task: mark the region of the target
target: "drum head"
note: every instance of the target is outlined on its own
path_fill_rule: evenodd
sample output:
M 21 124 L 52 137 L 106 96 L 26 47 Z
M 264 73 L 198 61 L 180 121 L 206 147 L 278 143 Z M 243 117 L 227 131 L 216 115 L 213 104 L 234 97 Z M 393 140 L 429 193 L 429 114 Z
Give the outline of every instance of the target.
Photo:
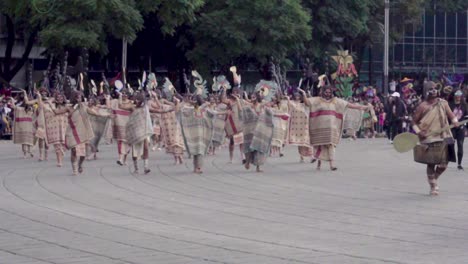
M 410 133 L 406 132 L 398 135 L 394 138 L 393 145 L 396 151 L 400 153 L 402 153 L 407 152 L 411 150 L 416 146 L 419 141 L 419 140 L 418 136 L 412 133 Z

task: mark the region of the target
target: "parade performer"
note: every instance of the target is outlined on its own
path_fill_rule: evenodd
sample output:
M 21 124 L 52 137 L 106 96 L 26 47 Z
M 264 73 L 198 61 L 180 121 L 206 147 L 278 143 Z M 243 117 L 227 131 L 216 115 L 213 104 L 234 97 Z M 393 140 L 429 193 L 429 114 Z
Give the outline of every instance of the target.
M 108 101 L 108 107 L 112 109 L 112 112 L 115 117 L 112 121 L 113 138 L 117 141 L 118 153 L 119 157 L 116 163 L 122 166 L 126 164 L 127 156 L 129 152 L 129 146 L 126 140 L 126 126 L 129 120 L 130 116 L 130 112 L 123 109 L 118 106 L 120 105 L 124 106 L 129 106 L 133 103 L 129 98 L 129 94 L 127 90 L 123 89 L 121 95 L 116 92 L 114 94 L 114 99 Z
M 413 122 L 412 129 L 416 132 L 420 139 L 420 145 L 416 146 L 415 151 L 415 161 L 422 163 L 427 164 L 427 176 L 430 187 L 430 195 L 439 195 L 439 189 L 437 181 L 447 167 L 449 161 L 455 162 L 455 156 L 454 149 L 446 143 L 453 139 L 451 131 L 442 129 L 449 125 L 449 119 L 455 127 L 459 126 L 457 118 L 450 108 L 449 104 L 445 100 L 438 98 L 439 94 L 435 83 L 431 81 L 426 83 L 427 97 L 416 109 L 413 116 Z M 429 158 L 436 153 L 439 159 L 435 160 Z M 433 131 L 442 131 L 434 135 Z M 425 151 L 418 152 L 423 147 Z
M 65 150 L 65 134 L 68 124 L 68 120 L 67 113 L 57 115 L 52 111 L 55 109 L 61 110 L 66 107 L 66 101 L 64 95 L 60 93 L 56 93 L 53 101 L 46 101 L 44 104 L 44 112 L 46 120 L 46 126 L 47 140 L 49 144 L 54 146 L 54 150 L 56 154 L 57 166 L 60 167 L 63 165 L 63 161 Z
M 329 161 L 331 170 L 334 171 L 338 168 L 334 166 L 335 150 L 342 136 L 344 118 L 347 108 L 365 110 L 369 107 L 350 103 L 342 99 L 334 97 L 333 92 L 334 88 L 331 86 L 322 87 L 321 96 L 317 97 L 307 98 L 304 91 L 300 90 L 304 98 L 304 102 L 310 109 L 309 132 L 311 145 L 314 147 L 314 157 L 318 160 L 317 167 L 318 171 L 321 167 L 321 161 Z
M 65 146 L 71 150 L 71 158 L 70 158 L 72 167 L 73 175 L 76 175 L 83 172 L 83 165 L 86 155 L 86 145 L 94 136 L 93 130 L 90 123 L 88 113 L 91 113 L 87 106 L 83 101 L 83 94 L 79 91 L 74 91 L 71 96 L 70 103 L 72 105 L 59 109 L 53 109 L 53 112 L 57 115 L 68 113 L 68 124 L 65 135 Z M 93 112 L 91 114 L 98 114 Z
M 90 141 L 87 145 L 86 149 L 88 160 L 92 159 L 97 159 L 97 152 L 100 152 L 98 147 L 101 141 L 106 135 L 111 119 L 111 110 L 106 107 L 99 105 L 100 100 L 95 97 L 91 97 L 88 102 L 88 107 L 90 112 L 97 113 L 97 115 L 93 114 L 89 114 L 89 119 L 95 136 Z
M 146 102 L 144 92 L 140 92 L 134 96 L 134 103 L 124 105 L 121 100 L 118 108 L 131 112 L 130 119 L 126 126 L 126 141 L 131 147 L 135 173 L 139 173 L 138 163 L 138 159 L 142 158 L 144 166 L 144 173 L 147 174 L 150 172 L 149 165 L 149 140 L 153 133 L 153 129 L 151 121 L 150 113 L 163 113 L 170 112 L 152 108 Z
M 25 93 L 22 95 L 20 95 L 20 100 L 16 105 L 12 98 L 10 98 L 12 106 L 14 113 L 13 136 L 13 144 L 21 144 L 22 148 L 23 156 L 26 159 L 28 155 L 32 158 L 34 156 L 31 150 L 32 146 L 34 146 L 34 128 L 33 124 L 34 110 L 33 106 L 25 104 L 24 99 L 28 95 Z
M 304 157 L 312 157 L 312 149 L 310 145 L 309 128 L 309 108 L 305 105 L 303 100 L 299 93 L 294 93 L 294 100 L 289 100 L 289 112 L 290 116 L 289 131 L 289 144 L 292 145 L 298 146 L 298 152 L 300 156 L 300 162 L 304 162 Z
M 166 111 L 159 116 L 161 117 L 160 121 L 162 137 L 164 139 L 164 143 L 166 151 L 166 153 L 174 155 L 175 164 L 183 164 L 183 156 L 185 149 L 184 140 L 182 134 L 182 129 L 177 117 L 176 112 L 181 107 L 181 103 L 179 99 L 174 96 L 175 92 L 175 88 L 167 77 L 164 84 L 163 93 L 164 98 L 159 101 L 157 97 L 155 97 L 155 108 Z M 166 112 L 167 110 L 174 109 L 175 107 L 176 111 Z

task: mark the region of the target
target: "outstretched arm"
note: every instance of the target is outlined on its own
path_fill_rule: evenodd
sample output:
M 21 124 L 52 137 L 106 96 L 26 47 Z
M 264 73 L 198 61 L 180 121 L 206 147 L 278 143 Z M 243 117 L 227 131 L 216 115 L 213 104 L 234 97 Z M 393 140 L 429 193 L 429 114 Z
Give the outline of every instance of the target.
M 305 91 L 301 89 L 298 89 L 298 90 L 301 94 L 303 98 L 304 104 L 308 107 L 312 106 L 311 105 L 311 103 L 308 99 Z

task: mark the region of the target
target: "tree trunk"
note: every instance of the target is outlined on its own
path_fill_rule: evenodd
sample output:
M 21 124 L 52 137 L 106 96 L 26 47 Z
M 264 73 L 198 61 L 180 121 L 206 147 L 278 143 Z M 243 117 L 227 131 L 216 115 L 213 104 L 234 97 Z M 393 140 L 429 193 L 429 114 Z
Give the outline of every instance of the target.
M 10 71 L 11 65 L 10 66 L 12 52 L 15 40 L 15 34 L 14 25 L 12 20 L 10 16 L 5 15 L 6 18 L 7 36 L 6 50 L 5 50 L 3 66 L 4 67 L 0 68 L 0 73 L 4 73 L 1 75 L 4 75 Z
M 16 63 L 14 67 L 10 70 L 11 65 L 4 65 L 4 71 L 3 75 L 5 80 L 9 83 L 19 71 L 22 68 L 29 58 L 30 53 L 33 47 L 35 39 L 37 35 L 37 30 L 34 30 L 29 36 L 22 56 Z

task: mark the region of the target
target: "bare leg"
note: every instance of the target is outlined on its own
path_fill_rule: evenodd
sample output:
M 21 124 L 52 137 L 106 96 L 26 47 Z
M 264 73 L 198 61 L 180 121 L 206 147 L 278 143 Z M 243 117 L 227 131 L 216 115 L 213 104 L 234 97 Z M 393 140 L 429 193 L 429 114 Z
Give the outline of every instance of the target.
M 428 182 L 430 186 L 430 194 L 431 196 L 435 196 L 439 194 L 438 191 L 437 179 L 435 175 L 435 165 L 427 165 L 427 174 Z
M 134 171 L 135 174 L 138 174 L 139 171 L 138 166 L 138 159 L 135 157 L 133 157 Z
M 83 173 L 83 163 L 85 159 L 85 157 L 84 156 L 80 156 L 79 159 L 78 167 L 78 171 L 80 174 Z
M 71 151 L 71 155 L 70 159 L 72 167 L 72 171 L 73 175 L 77 175 L 78 173 L 78 160 L 76 154 L 76 150 L 73 148 Z

